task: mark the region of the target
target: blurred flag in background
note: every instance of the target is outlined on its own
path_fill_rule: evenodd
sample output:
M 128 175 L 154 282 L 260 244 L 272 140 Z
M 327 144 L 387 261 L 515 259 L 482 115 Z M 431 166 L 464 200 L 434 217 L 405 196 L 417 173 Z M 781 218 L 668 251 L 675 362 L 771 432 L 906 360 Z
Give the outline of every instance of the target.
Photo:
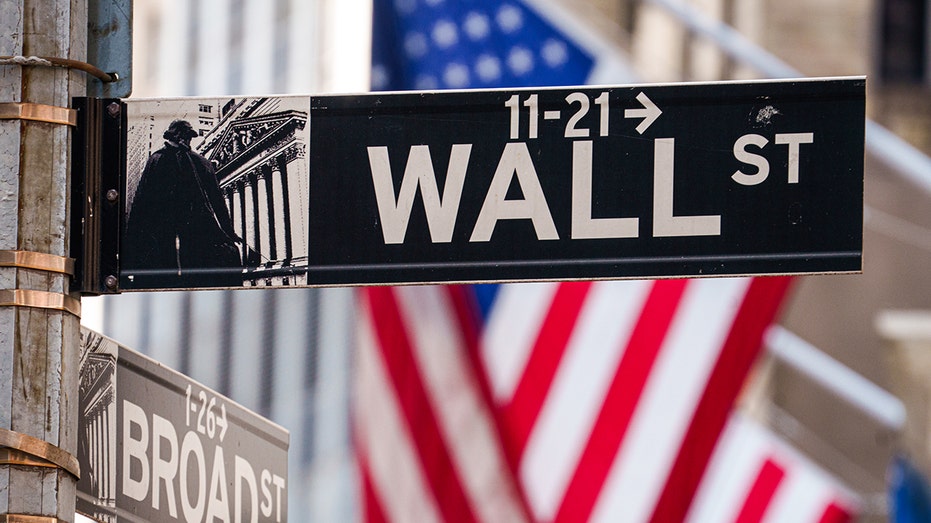
M 501 286 L 372 288 L 360 290 L 359 345 L 354 417 L 366 521 L 683 521 L 687 516 L 741 388 L 790 282 L 787 278 L 725 279 L 519 284 Z M 377 90 L 488 88 L 634 81 L 620 53 L 592 36 L 571 14 L 541 1 L 374 0 L 372 87 Z M 730 513 L 743 515 L 735 521 L 756 521 L 781 499 L 789 468 L 756 446 L 748 452 L 768 465 L 731 481 Z M 831 498 L 816 518 L 789 521 L 843 521 L 821 517 L 833 510 Z
M 492 305 L 479 347 L 483 370 L 488 377 L 505 445 L 536 521 L 618 521 L 680 521 L 684 517 L 715 444 L 758 351 L 763 331 L 772 321 L 789 281 L 767 278 L 522 284 L 502 286 Z
M 609 45 L 592 37 L 585 26 L 574 22 L 571 16 L 552 4 L 540 2 L 464 0 L 375 0 L 373 8 L 372 90 L 447 89 L 574 85 L 603 82 L 631 82 L 635 77 L 620 54 L 613 53 Z M 559 28 L 550 21 L 554 16 L 562 21 Z
M 915 523 L 931 521 L 931 491 L 926 479 L 906 456 L 896 456 L 890 466 L 889 475 L 890 523 Z
M 719 522 L 749 522 L 764 521 L 791 522 L 841 523 L 852 521 L 859 510 L 860 500 L 834 478 L 761 425 L 739 413 L 734 413 L 730 418 L 703 479 L 687 519 L 688 523 Z

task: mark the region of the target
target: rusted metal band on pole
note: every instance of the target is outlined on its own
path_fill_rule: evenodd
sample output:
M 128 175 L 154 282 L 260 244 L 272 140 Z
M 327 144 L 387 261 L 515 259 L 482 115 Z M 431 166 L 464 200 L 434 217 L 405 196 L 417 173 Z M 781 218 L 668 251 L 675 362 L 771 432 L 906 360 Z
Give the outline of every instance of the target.
M 12 448 L 0 447 L 0 465 L 13 465 L 56 469 L 61 468 L 56 465 L 46 460 L 42 459 Z
M 36 290 L 16 289 L 0 290 L 0 306 L 30 307 L 63 311 L 71 313 L 75 316 L 80 317 L 81 311 L 80 301 L 68 295 Z
M 28 455 L 42 459 L 67 472 L 80 479 L 80 466 L 76 457 L 60 448 L 40 439 L 6 429 L 0 428 L 0 447 L 5 447 L 22 452 Z M 28 463 L 19 463 L 25 465 Z
M 0 523 L 67 523 L 63 520 L 55 517 L 18 514 L 2 514 L 0 517 Z
M 13 267 L 31 269 L 65 274 L 74 276 L 74 267 L 75 261 L 70 258 L 43 253 L 17 250 L 0 250 L 0 267 Z
M 59 67 L 79 70 L 91 75 L 106 83 L 118 81 L 120 77 L 114 72 L 107 73 L 93 65 L 82 61 L 55 57 L 41 56 L 11 56 L 5 55 L 0 57 L 0 65 L 40 66 L 53 67 Z
M 77 126 L 77 111 L 71 108 L 23 102 L 5 102 L 0 104 L 0 119 L 13 119 L 35 121 L 61 125 Z

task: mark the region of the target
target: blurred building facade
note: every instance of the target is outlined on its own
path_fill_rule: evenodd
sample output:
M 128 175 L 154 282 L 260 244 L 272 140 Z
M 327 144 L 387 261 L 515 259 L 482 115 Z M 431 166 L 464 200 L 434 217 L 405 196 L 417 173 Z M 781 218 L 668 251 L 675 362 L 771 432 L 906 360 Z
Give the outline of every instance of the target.
M 351 365 L 352 291 L 344 289 L 271 291 L 139 293 L 104 298 L 104 333 L 198 380 L 291 430 L 290 509 L 293 518 L 348 521 L 354 516 L 354 484 L 347 411 Z M 368 24 L 366 0 L 135 0 L 134 97 L 250 95 L 364 90 Z M 724 22 L 808 76 L 868 75 L 868 113 L 921 150 L 931 151 L 931 96 L 931 42 L 928 0 L 687 0 L 687 4 L 716 21 Z M 867 157 L 864 275 L 800 277 L 783 315 L 782 324 L 851 369 L 889 390 L 900 388 L 898 363 L 874 327 L 875 316 L 885 309 L 931 309 L 931 192 L 911 184 L 878 160 Z M 892 452 L 908 445 L 897 431 L 881 425 L 795 370 L 775 360 L 761 366 L 765 405 L 759 413 L 778 431 L 869 500 L 867 520 L 882 520 L 884 477 Z M 685 22 L 654 0 L 555 0 L 590 22 L 604 37 L 624 47 L 645 82 L 758 78 L 752 65 L 729 58 L 714 42 L 690 32 Z M 355 50 L 357 64 L 348 73 L 339 66 L 349 63 L 340 53 Z M 207 112 L 200 125 L 206 135 L 220 114 Z M 231 176 L 233 204 L 246 200 Z M 920 456 L 926 471 L 931 470 L 931 451 Z

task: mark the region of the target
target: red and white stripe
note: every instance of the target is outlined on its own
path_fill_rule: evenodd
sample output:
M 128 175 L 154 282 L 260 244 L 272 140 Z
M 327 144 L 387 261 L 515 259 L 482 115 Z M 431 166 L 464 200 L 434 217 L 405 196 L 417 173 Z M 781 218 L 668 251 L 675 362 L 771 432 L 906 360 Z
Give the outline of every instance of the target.
M 852 520 L 858 505 L 856 498 L 832 477 L 770 432 L 747 417 L 737 414 L 732 416 L 709 465 L 687 519 L 688 523 L 721 522 L 797 522 L 842 523 Z
M 454 287 L 389 288 L 382 287 L 363 290 L 359 325 L 354 418 L 357 447 L 365 489 L 366 518 L 370 521 L 526 521 L 526 512 L 504 456 L 490 404 L 469 353 L 473 353 L 462 315 L 464 302 Z
M 542 521 L 681 521 L 720 431 L 760 345 L 763 330 L 772 321 L 787 284 L 785 279 L 728 279 L 550 283 L 502 287 L 480 346 L 502 428 L 509 460 L 515 464 L 534 519 Z
M 684 521 L 761 341 L 765 329 L 773 320 L 789 281 L 782 278 L 546 283 L 502 286 L 485 329 L 477 340 L 463 289 L 455 287 L 370 288 L 362 290 L 354 415 L 367 521 Z

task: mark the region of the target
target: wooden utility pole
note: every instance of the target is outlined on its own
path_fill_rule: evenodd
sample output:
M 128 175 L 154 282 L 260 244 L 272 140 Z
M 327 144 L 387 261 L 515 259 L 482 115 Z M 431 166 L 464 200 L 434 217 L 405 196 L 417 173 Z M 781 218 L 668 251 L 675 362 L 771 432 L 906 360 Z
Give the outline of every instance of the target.
M 77 480 L 79 324 L 80 300 L 69 293 L 69 176 L 74 113 L 71 109 L 71 97 L 85 94 L 85 74 L 73 68 L 50 66 L 49 62 L 27 58 L 36 57 L 86 61 L 86 0 L 0 0 L 0 54 L 27 63 L 18 66 L 9 58 L 0 67 L 0 522 L 54 523 L 73 520 Z

